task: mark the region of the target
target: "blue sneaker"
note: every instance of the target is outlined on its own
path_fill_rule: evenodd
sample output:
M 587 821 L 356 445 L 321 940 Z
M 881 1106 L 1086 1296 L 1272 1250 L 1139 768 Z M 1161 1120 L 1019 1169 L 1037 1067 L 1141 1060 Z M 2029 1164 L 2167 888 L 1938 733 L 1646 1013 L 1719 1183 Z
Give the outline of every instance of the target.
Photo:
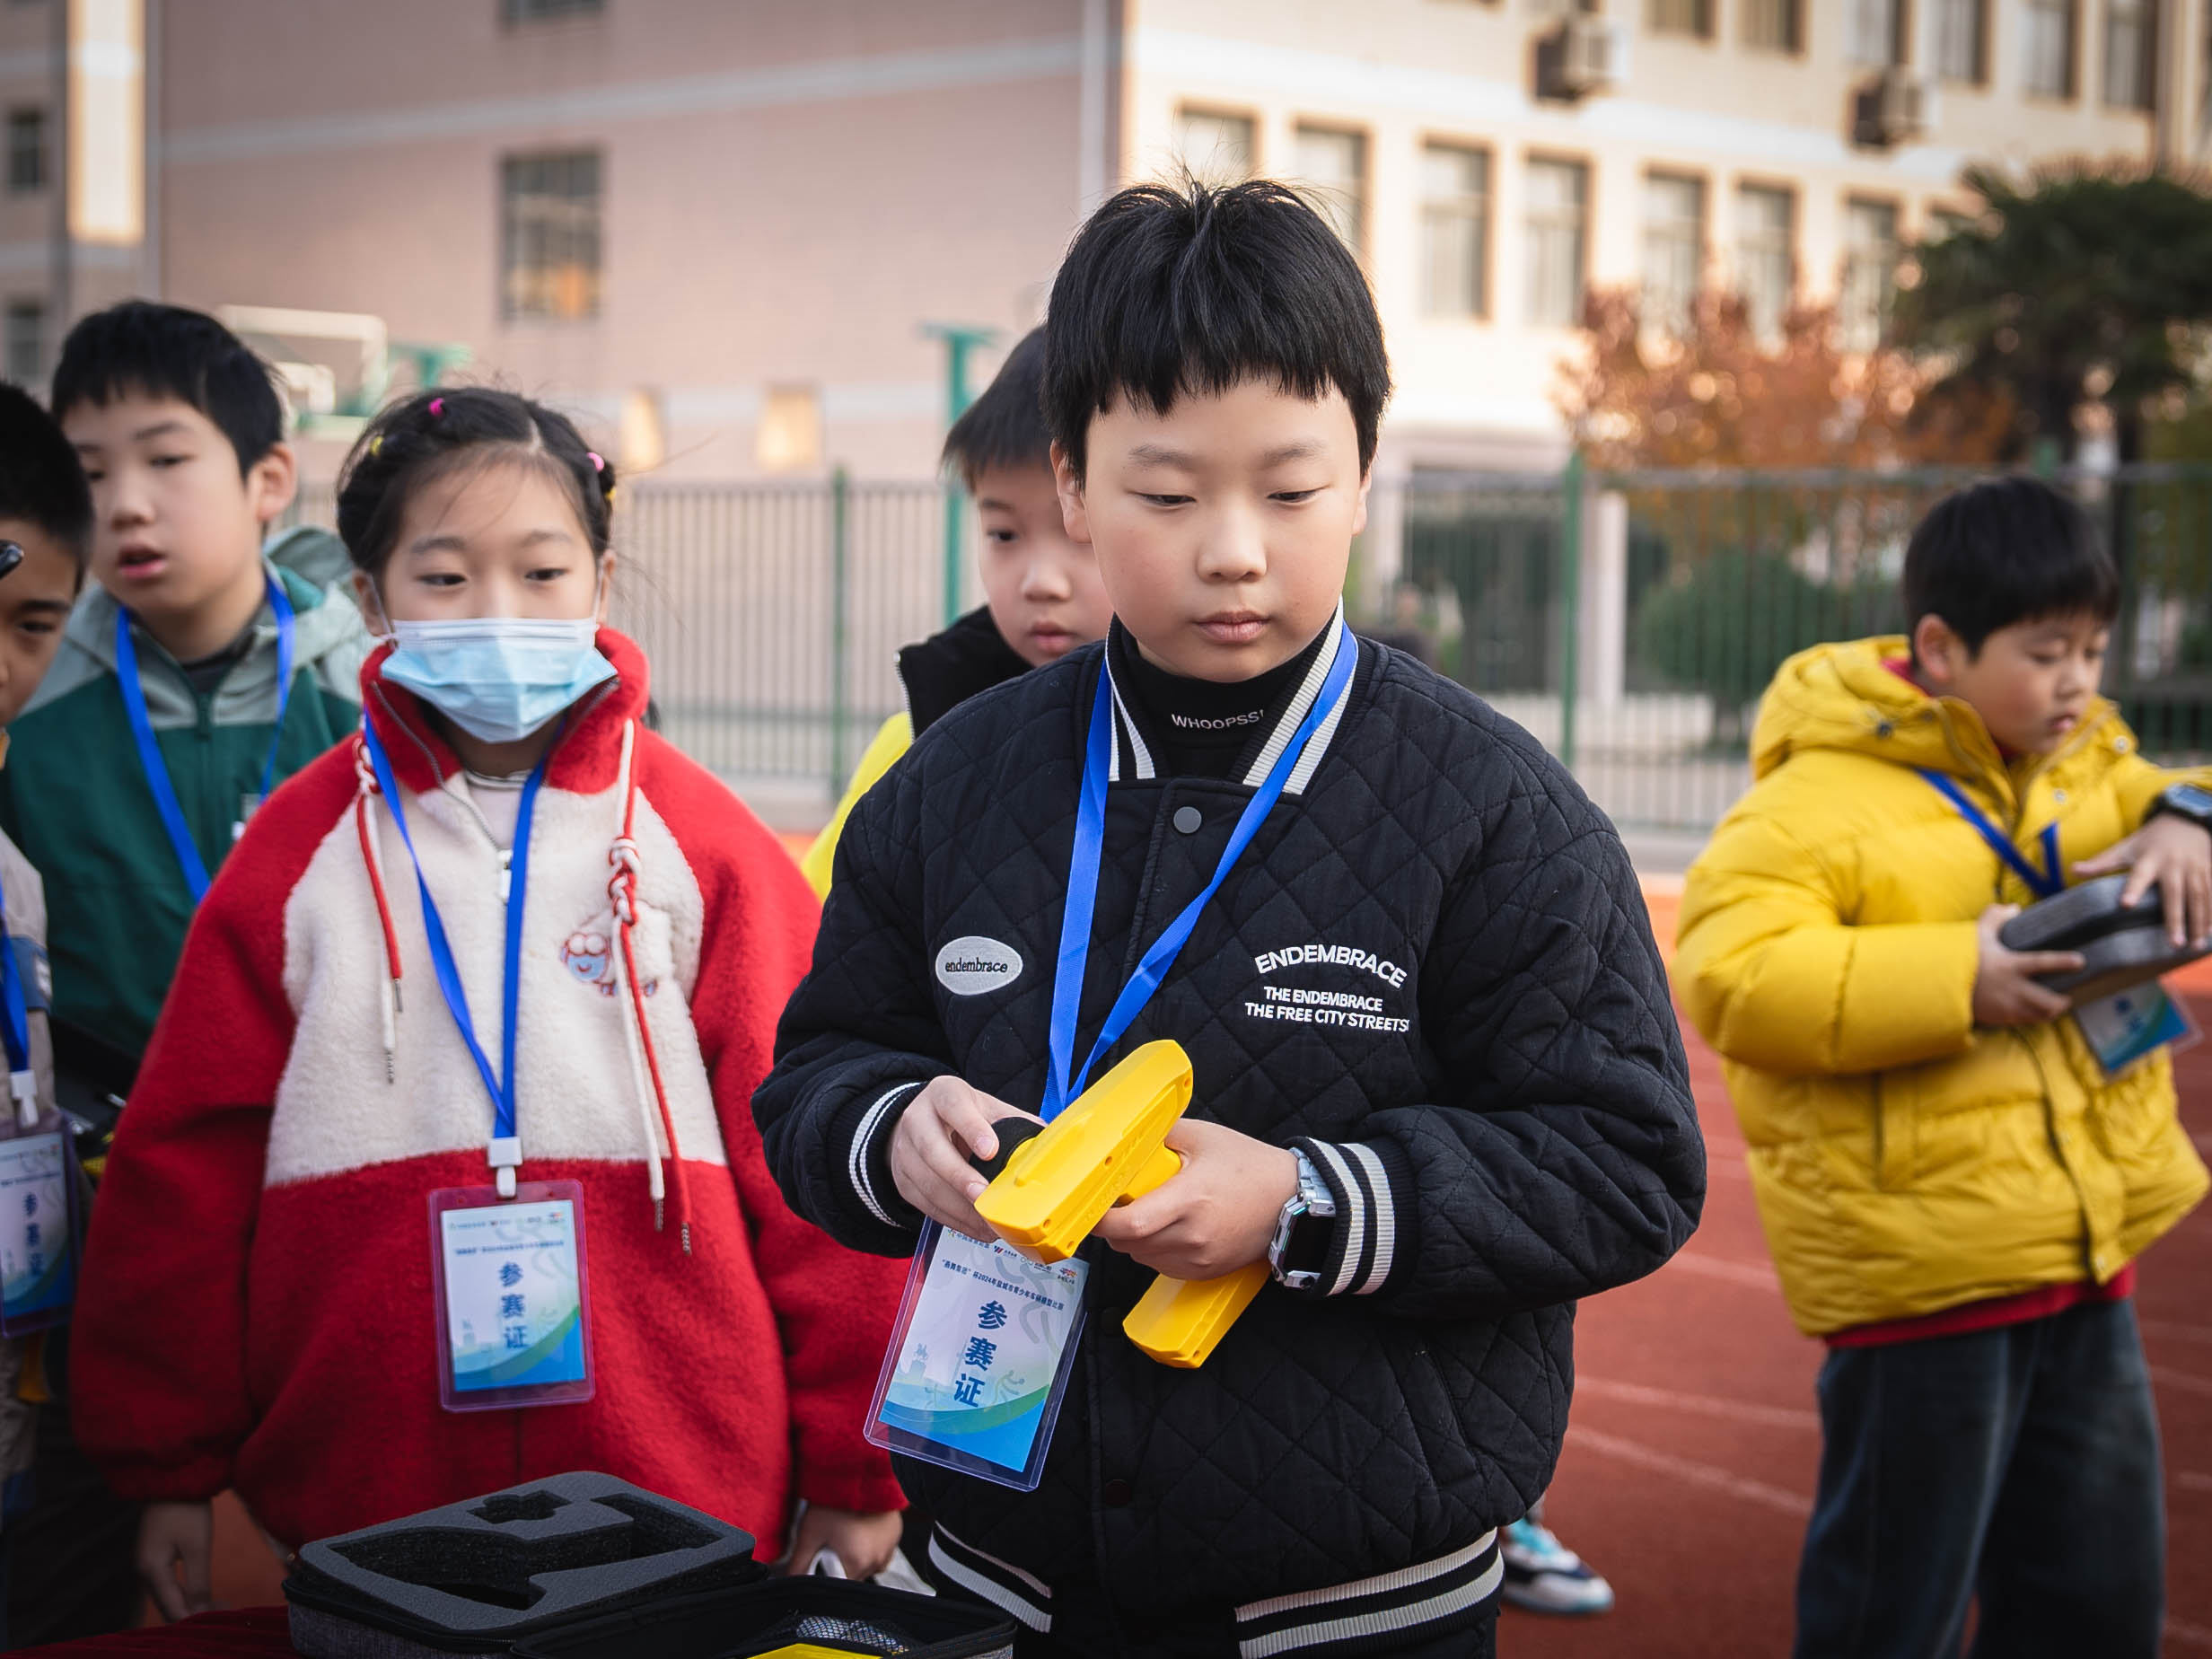
M 1611 1611 L 1615 1596 L 1610 1584 L 1537 1520 L 1526 1517 L 1503 1529 L 1499 1543 L 1504 1573 L 1500 1594 L 1507 1603 L 1525 1610 L 1558 1615 L 1592 1616 Z

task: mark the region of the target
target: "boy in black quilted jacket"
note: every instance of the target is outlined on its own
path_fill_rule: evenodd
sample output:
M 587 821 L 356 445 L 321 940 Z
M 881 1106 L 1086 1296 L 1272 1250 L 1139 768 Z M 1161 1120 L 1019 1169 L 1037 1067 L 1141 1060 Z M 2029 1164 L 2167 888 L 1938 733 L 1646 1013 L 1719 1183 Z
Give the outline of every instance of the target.
M 1055 283 L 1047 326 L 1046 408 L 1068 531 L 1093 545 L 1118 618 L 1109 639 L 972 699 L 935 724 L 852 815 L 810 974 L 783 1015 L 775 1069 L 754 1099 L 771 1163 L 794 1207 L 848 1245 L 911 1254 L 926 1219 L 948 1230 L 932 1247 L 992 1235 L 973 1207 L 1000 1119 L 1055 1110 L 1141 1043 L 1172 1037 L 1190 1055 L 1196 1093 L 1172 1140 L 1181 1172 L 1103 1221 L 1083 1251 L 1087 1315 L 1035 1489 L 901 1457 L 900 1479 L 936 1522 L 923 1569 L 943 1593 L 993 1603 L 1020 1621 L 1027 1655 L 1488 1654 L 1502 1525 L 1524 1514 L 1549 1479 L 1567 1417 L 1574 1300 L 1652 1272 L 1686 1240 L 1702 1202 L 1704 1158 L 1665 982 L 1629 864 L 1609 823 L 1535 741 L 1463 689 L 1344 628 L 1339 596 L 1365 507 L 1389 372 L 1374 305 L 1357 266 L 1317 215 L 1277 184 L 1125 189 L 1084 227 Z M 1273 1277 L 1198 1370 L 1155 1364 L 1120 1329 L 1154 1274 L 1210 1278 L 1265 1260 Z M 971 1345 L 976 1406 L 994 1344 Z

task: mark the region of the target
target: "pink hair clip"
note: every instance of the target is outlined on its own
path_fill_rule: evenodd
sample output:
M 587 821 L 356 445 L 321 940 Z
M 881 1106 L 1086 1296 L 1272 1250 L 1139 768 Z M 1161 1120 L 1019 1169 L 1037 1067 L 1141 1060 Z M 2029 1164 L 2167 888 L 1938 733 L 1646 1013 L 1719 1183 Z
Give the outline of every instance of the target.
M 595 452 L 587 451 L 587 456 L 594 467 L 595 471 L 604 471 L 606 464 L 601 456 Z
M 442 417 L 444 410 L 444 399 L 441 397 L 433 399 L 428 407 L 428 412 L 434 418 Z

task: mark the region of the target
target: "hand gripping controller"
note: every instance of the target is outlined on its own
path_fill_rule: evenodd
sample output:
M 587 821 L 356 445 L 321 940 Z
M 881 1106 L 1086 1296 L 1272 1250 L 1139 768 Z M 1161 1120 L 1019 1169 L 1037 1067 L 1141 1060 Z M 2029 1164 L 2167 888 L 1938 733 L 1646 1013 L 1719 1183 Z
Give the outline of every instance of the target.
M 1110 1208 L 1150 1192 L 1181 1171 L 1181 1160 L 1163 1141 L 1189 1103 L 1194 1081 L 1189 1059 L 1177 1042 L 1158 1040 L 1137 1049 L 1090 1086 L 1049 1126 L 1023 1119 L 1005 1119 L 992 1126 L 1000 1144 L 995 1158 L 975 1162 L 991 1182 L 976 1202 L 977 1210 L 1007 1244 L 1035 1261 L 1050 1262 L 1070 1259 Z M 1161 1275 L 1123 1322 L 1125 1333 L 1135 1346 L 1159 1363 L 1183 1368 L 1198 1367 L 1270 1277 L 1264 1260 L 1215 1279 L 1189 1282 Z

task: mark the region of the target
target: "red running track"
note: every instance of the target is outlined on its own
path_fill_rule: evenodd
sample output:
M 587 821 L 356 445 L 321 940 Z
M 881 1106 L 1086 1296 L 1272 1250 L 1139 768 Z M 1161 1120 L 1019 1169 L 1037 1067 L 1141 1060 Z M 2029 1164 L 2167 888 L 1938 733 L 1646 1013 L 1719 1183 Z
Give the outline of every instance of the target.
M 1584 1304 L 1577 1324 L 1578 1391 L 1549 1518 L 1616 1586 L 1617 1610 L 1594 1620 L 1561 1620 L 1507 1610 L 1499 1645 L 1510 1659 L 1715 1659 L 1787 1653 L 1795 1566 L 1815 1477 L 1819 1440 L 1812 1386 L 1822 1349 L 1796 1332 L 1785 1312 L 1754 1211 L 1740 1140 L 1714 1055 L 1686 1031 L 1710 1162 L 1710 1194 L 1700 1230 L 1680 1257 L 1649 1280 Z M 2212 1655 L 2212 1206 L 2195 1212 L 2144 1260 L 2138 1303 L 2164 1427 L 2170 1524 L 2169 1655 Z M 218 1511 L 218 1598 L 230 1606 L 273 1602 L 281 1575 L 241 1512 L 228 1498 Z M 2212 1158 L 2212 1040 L 2179 1057 L 2183 1115 L 2200 1149 Z M 2200 1024 L 2212 1029 L 2212 987 L 2193 974 L 2191 1004 Z M 1672 936 L 1671 904 L 1654 905 L 1663 940 Z
M 1577 1324 L 1577 1387 L 1561 1466 L 1546 1519 L 1616 1587 L 1616 1611 L 1593 1620 L 1565 1620 L 1507 1610 L 1501 1626 L 1499 1651 L 1517 1659 L 1706 1659 L 1787 1654 L 1795 1567 L 1816 1477 L 1819 1439 L 1813 1384 L 1823 1350 L 1796 1332 L 1784 1308 L 1755 1215 L 1742 1150 L 1715 1055 L 1686 1032 L 1710 1163 L 1710 1189 L 1702 1225 L 1682 1254 L 1651 1279 L 1583 1304 Z M 2212 1207 L 2200 1207 L 2143 1259 L 2138 1304 L 2164 1433 L 2169 1527 L 2169 1656 L 2212 1654 Z M 2177 1058 L 2183 1118 L 2201 1151 L 2212 1158 L 2212 1041 Z M 2190 999 L 2199 1023 L 2212 1029 L 2212 996 Z

